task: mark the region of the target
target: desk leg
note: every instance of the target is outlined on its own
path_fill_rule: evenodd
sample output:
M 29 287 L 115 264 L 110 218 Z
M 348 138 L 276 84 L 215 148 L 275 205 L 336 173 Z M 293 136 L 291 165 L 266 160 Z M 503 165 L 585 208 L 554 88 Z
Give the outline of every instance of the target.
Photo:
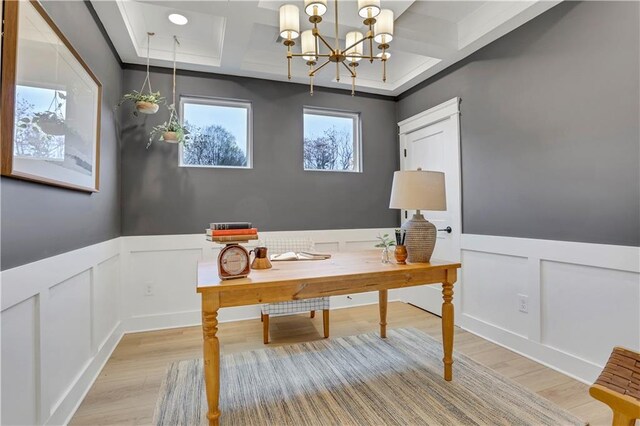
M 442 331 L 444 356 L 443 360 L 444 366 L 444 378 L 447 382 L 452 380 L 452 368 L 453 360 L 452 356 L 453 352 L 454 328 L 454 307 L 452 303 L 453 295 L 453 283 L 455 280 L 452 282 L 446 282 L 442 284 L 442 293 L 443 297 L 442 312 Z
M 387 312 L 388 290 L 379 290 L 379 299 L 380 321 L 380 334 L 381 338 L 386 338 Z
M 219 298 L 218 294 L 202 293 L 202 321 L 204 344 L 203 343 L 204 357 L 204 370 L 206 393 L 208 408 L 207 416 L 210 426 L 215 426 L 219 425 L 220 412 L 219 407 L 220 373 L 220 360 L 219 341 L 216 335 L 218 330 L 218 320 Z

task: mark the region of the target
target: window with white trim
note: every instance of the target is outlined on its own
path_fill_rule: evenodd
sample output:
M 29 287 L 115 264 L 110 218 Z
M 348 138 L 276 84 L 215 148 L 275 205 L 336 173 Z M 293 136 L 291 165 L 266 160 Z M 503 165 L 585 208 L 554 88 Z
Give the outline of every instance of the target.
M 316 108 L 304 108 L 304 123 L 303 152 L 304 170 L 311 171 L 327 171 L 360 172 L 362 168 L 361 157 L 361 147 L 360 114 L 358 113 Z
M 249 102 L 215 98 L 184 97 L 180 100 L 183 124 L 189 133 L 189 141 L 180 147 L 180 166 L 189 167 L 252 168 L 252 110 Z

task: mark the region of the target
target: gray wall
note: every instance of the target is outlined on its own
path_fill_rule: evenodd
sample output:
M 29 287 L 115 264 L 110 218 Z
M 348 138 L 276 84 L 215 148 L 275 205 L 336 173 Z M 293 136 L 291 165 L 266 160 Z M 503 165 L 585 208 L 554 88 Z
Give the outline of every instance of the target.
M 202 233 L 210 221 L 250 220 L 263 231 L 389 227 L 398 225 L 398 213 L 388 207 L 393 172 L 398 166 L 396 111 L 394 99 L 369 96 L 352 97 L 349 93 L 318 89 L 312 97 L 305 85 L 217 75 L 185 72 L 177 78 L 177 94 L 243 99 L 251 101 L 253 110 L 253 170 L 178 168 L 178 146 L 156 142 L 147 150 L 145 146 L 150 127 L 167 119 L 165 113 L 140 119 L 128 118 L 124 128 L 122 158 L 123 202 L 122 231 L 126 235 Z M 303 106 L 327 107 L 361 112 L 364 173 L 318 172 L 304 172 L 302 162 Z M 156 70 L 151 77 L 154 89 L 170 96 L 171 90 L 171 70 Z M 145 74 L 141 70 L 125 69 L 126 90 L 139 89 Z
M 567 2 L 558 6 L 477 52 L 462 62 L 403 94 L 398 103 L 398 117 L 403 119 L 456 96 L 462 98 L 461 109 L 463 225 L 465 233 L 573 241 L 636 246 L 640 245 L 639 64 L 639 4 L 635 2 Z
M 1 203 L 1 260 L 0 265 L 3 270 L 120 236 L 120 198 L 118 168 L 119 164 L 118 145 L 112 110 L 121 92 L 122 72 L 118 61 L 113 54 L 84 2 L 69 1 L 65 2 L 42 2 L 44 7 L 101 82 L 103 86 L 103 96 L 101 126 L 100 193 L 91 194 L 74 191 L 2 177 L 0 181 Z

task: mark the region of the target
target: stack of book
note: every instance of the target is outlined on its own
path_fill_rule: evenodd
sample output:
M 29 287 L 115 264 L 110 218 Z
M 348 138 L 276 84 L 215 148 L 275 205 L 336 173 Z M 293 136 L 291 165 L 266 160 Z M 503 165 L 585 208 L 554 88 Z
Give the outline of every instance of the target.
M 246 242 L 252 240 L 257 240 L 258 238 L 257 228 L 254 228 L 250 222 L 226 222 L 222 223 L 211 223 L 210 228 L 206 230 L 206 240 L 220 243 L 241 242 Z

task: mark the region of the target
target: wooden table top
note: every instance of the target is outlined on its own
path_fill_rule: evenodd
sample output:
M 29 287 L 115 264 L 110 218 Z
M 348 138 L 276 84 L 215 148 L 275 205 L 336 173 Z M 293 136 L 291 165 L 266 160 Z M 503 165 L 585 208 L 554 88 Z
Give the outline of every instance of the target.
M 273 268 L 261 270 L 251 270 L 249 277 L 229 280 L 221 280 L 218 275 L 217 262 L 199 262 L 197 273 L 197 289 L 198 293 L 211 291 L 216 292 L 239 291 L 269 285 L 290 283 L 304 281 L 305 284 L 312 284 L 316 281 L 324 281 L 328 278 L 337 277 L 344 278 L 354 276 L 369 276 L 374 275 L 382 277 L 391 275 L 396 276 L 408 272 L 414 273 L 418 272 L 461 268 L 460 263 L 432 259 L 431 263 L 416 263 L 404 265 L 400 265 L 393 263 L 385 264 L 381 262 L 381 250 L 368 250 L 366 251 L 334 253 L 330 259 L 320 260 L 272 261 Z

